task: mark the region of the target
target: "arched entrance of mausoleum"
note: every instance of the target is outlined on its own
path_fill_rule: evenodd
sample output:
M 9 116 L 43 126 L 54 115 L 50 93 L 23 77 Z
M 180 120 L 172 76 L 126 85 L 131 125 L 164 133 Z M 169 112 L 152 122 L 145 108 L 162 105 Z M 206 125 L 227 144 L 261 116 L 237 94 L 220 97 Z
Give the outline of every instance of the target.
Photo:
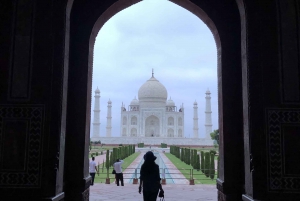
M 232 197 L 241 198 L 244 182 L 243 130 L 242 93 L 242 79 L 241 54 L 240 50 L 241 44 L 241 24 L 239 11 L 236 3 L 232 3 L 216 1 L 202 2 L 196 2 L 184 0 L 172 0 L 172 2 L 188 10 L 200 18 L 210 29 L 215 39 L 217 48 L 218 60 L 218 83 L 220 144 L 220 169 L 218 181 L 218 187 L 220 199 L 228 194 Z M 69 182 L 65 184 L 66 200 L 74 200 L 80 191 L 84 196 L 88 193 L 89 179 L 87 158 L 90 123 L 91 91 L 93 60 L 93 55 L 95 39 L 99 31 L 105 22 L 118 12 L 140 1 L 123 0 L 112 2 L 104 2 L 100 4 L 96 1 L 83 2 L 78 0 L 70 1 L 67 19 L 67 23 L 70 23 L 70 50 L 69 63 L 68 98 L 67 132 L 66 149 L 65 176 L 66 181 L 74 181 L 71 185 Z M 78 155 L 80 158 L 80 165 L 78 165 Z M 76 155 L 77 160 L 71 155 Z M 77 125 L 75 130 L 73 124 Z M 229 154 L 231 157 L 224 157 Z M 82 116 L 79 120 L 78 116 Z M 72 136 L 68 137 L 72 132 Z
M 152 115 L 148 117 L 147 117 L 145 121 L 145 134 L 144 132 L 145 137 L 159 137 L 160 135 L 160 119 L 157 117 L 153 115 Z

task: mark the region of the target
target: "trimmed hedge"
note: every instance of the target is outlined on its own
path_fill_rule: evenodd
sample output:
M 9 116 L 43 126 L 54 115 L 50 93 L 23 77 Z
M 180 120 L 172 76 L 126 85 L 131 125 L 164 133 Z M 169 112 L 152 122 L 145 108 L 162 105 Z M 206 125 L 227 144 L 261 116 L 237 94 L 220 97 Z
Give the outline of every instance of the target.
M 212 152 L 210 155 L 210 178 L 213 179 L 214 179 L 215 175 L 215 167 L 214 158 L 215 156 Z
M 210 167 L 210 153 L 209 152 L 205 152 L 204 156 L 205 155 L 204 159 L 205 157 L 204 161 L 205 159 L 204 166 L 204 173 L 206 176 L 207 177 L 211 176 L 210 175 L 210 169 L 209 171 Z
M 201 159 L 200 168 L 203 174 L 204 172 L 204 152 L 203 151 L 199 152 L 201 153 Z
M 109 150 L 106 150 L 106 163 L 105 163 L 107 171 L 107 178 L 109 178 L 109 169 L 110 165 L 109 160 L 110 159 L 109 156 Z
M 144 143 L 138 143 L 137 146 L 138 144 L 138 148 L 143 148 L 144 147 Z

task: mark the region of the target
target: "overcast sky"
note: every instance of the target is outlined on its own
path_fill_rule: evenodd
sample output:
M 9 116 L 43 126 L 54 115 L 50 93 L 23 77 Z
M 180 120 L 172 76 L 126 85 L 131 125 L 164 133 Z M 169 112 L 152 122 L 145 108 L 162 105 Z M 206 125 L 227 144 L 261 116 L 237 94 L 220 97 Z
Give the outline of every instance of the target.
M 112 101 L 112 136 L 120 136 L 120 109 L 122 102 L 128 106 L 134 97 L 138 97 L 138 91 L 141 85 L 145 83 L 151 76 L 152 67 L 154 70 L 154 75 L 166 88 L 168 92 L 168 100 L 170 96 L 178 108 L 183 103 L 185 108 L 184 131 L 185 137 L 193 137 L 193 104 L 195 100 L 198 102 L 199 130 L 199 136 L 204 138 L 205 132 L 205 91 L 209 88 L 211 92 L 213 130 L 218 128 L 217 81 L 217 57 L 216 46 L 212 34 L 208 28 L 200 19 L 190 12 L 183 8 L 173 3 L 166 0 L 145 0 L 118 13 L 114 16 L 101 28 L 96 39 L 94 54 L 92 111 L 94 107 L 94 92 L 98 86 L 101 92 L 100 105 L 100 124 L 101 122 L 100 136 L 106 136 L 106 129 L 107 103 L 109 99 Z M 91 114 L 91 122 L 93 122 L 93 111 Z M 91 135 L 94 128 L 91 123 Z

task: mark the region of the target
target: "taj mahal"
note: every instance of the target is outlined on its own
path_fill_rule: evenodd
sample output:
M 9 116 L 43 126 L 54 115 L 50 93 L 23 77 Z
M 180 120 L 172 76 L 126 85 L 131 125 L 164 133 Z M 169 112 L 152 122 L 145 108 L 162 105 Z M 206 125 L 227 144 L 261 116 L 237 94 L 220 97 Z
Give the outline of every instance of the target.
M 177 107 L 171 97 L 168 100 L 168 92 L 164 85 L 159 82 L 154 76 L 152 71 L 152 76 L 138 89 L 138 99 L 135 97 L 127 108 L 122 104 L 120 109 L 121 116 L 120 137 L 112 137 L 111 132 L 112 128 L 111 123 L 112 118 L 111 114 L 112 100 L 108 101 L 106 132 L 106 136 L 100 136 L 100 90 L 97 88 L 95 92 L 94 118 L 93 125 L 92 141 L 100 141 L 105 144 L 132 144 L 143 143 L 149 145 L 160 145 L 161 143 L 165 143 L 169 145 L 194 145 L 213 146 L 213 141 L 210 136 L 212 129 L 210 91 L 206 90 L 205 131 L 205 138 L 199 138 L 198 130 L 198 108 L 196 100 L 193 105 L 194 114 L 193 117 L 193 138 L 186 138 L 184 134 L 184 109 L 183 104 Z

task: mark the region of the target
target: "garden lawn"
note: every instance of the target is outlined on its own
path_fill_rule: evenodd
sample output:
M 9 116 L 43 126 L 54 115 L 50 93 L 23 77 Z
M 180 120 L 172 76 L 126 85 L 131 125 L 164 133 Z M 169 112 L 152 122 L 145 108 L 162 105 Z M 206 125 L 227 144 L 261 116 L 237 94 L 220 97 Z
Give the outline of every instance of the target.
M 96 174 L 94 183 L 105 183 L 105 180 L 107 176 L 107 169 L 105 167 L 105 163 L 104 161 L 104 167 L 101 163 L 99 166 L 99 171 L 98 169 L 99 174 Z M 141 153 L 137 152 L 124 159 L 124 163 L 122 165 L 122 170 L 124 171 L 137 157 L 137 156 Z M 110 167 L 109 172 L 109 178 L 111 178 L 111 184 L 114 181 L 115 175 L 111 173 L 113 169 L 113 167 Z M 103 166 L 104 168 L 103 170 Z
M 165 153 L 165 154 L 168 158 L 177 168 L 186 178 L 186 179 L 190 180 L 190 172 L 192 168 L 193 170 L 193 176 L 195 184 L 216 184 L 216 180 L 217 172 L 215 172 L 215 179 L 213 179 L 213 180 L 208 177 L 207 177 L 200 171 L 198 171 L 191 166 L 192 165 L 187 165 L 187 164 L 183 162 L 175 156 L 169 153 Z

